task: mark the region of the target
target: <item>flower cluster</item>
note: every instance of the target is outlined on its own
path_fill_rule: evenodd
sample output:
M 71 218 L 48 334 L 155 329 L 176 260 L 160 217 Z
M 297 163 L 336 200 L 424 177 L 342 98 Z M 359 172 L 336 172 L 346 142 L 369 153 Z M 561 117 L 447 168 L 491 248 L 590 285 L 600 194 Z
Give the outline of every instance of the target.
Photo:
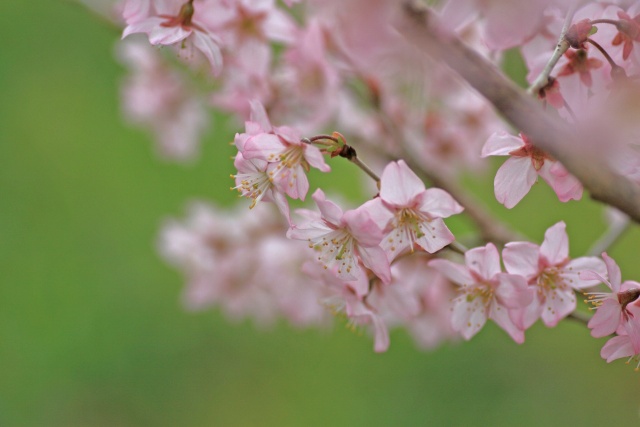
M 552 188 L 560 202 L 580 201 L 584 191 L 595 189 L 589 175 L 575 166 L 582 159 L 599 159 L 587 172 L 606 169 L 610 181 L 620 178 L 632 185 L 640 184 L 638 108 L 640 64 L 640 1 L 598 0 L 571 3 L 558 0 L 447 0 L 435 3 L 429 23 L 440 38 L 475 50 L 474 60 L 499 66 L 507 49 L 517 48 L 527 70 L 529 100 L 581 142 L 568 154 L 546 144 L 522 123 L 513 135 L 491 106 L 434 57 L 421 56 L 407 38 L 398 2 L 391 0 L 288 0 L 117 0 L 123 39 L 117 53 L 130 72 L 121 89 L 125 118 L 153 133 L 162 155 L 177 160 L 196 159 L 213 110 L 229 114 L 245 129 L 234 137 L 232 188 L 249 201 L 251 212 L 228 212 L 203 204 L 192 205 L 185 220 L 167 222 L 160 238 L 160 253 L 187 276 L 185 302 L 190 309 L 218 305 L 232 318 L 251 317 L 261 326 L 282 315 L 298 326 L 326 325 L 330 313 L 345 320 L 352 328 L 371 328 L 376 352 L 388 349 L 390 328 L 408 329 L 419 345 L 430 349 L 445 340 L 470 339 L 491 319 L 519 344 L 536 320 L 551 328 L 568 316 L 577 317 L 576 293 L 584 293 L 597 310 L 587 324 L 596 338 L 614 335 L 601 351 L 607 361 L 623 357 L 640 360 L 640 283 L 621 280 L 620 270 L 606 251 L 614 238 L 591 256 L 570 258 L 565 222 L 557 218 L 540 244 L 524 241 L 493 218 L 460 183 L 460 177 L 482 173 L 490 156 L 508 156 L 494 177 L 495 201 L 511 210 L 531 191 L 539 177 Z M 313 188 L 308 173 L 313 169 L 329 174 L 329 159 L 350 161 L 376 182 L 364 189 L 370 197 L 350 209 L 341 207 L 320 188 Z M 458 231 L 447 218 L 461 214 L 469 218 L 474 235 Z M 304 203 L 310 190 L 315 207 L 289 208 Z M 596 292 L 599 283 L 611 288 L 609 293 Z M 630 193 L 614 188 L 620 199 Z M 476 247 L 467 250 L 460 240 Z

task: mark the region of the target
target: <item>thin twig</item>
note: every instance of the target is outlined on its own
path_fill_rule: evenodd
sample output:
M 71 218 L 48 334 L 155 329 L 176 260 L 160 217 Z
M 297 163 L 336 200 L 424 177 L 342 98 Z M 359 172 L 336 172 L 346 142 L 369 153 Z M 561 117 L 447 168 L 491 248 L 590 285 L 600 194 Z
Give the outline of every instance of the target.
M 536 94 L 549 83 L 549 77 L 554 68 L 561 57 L 570 47 L 569 43 L 565 37 L 573 19 L 577 6 L 578 2 L 574 1 L 568 12 L 556 47 L 552 56 L 541 73 L 527 90 L 528 94 Z
M 457 38 L 439 24 L 436 16 L 423 6 L 410 1 L 405 1 L 405 19 L 396 25 L 396 29 L 425 53 L 447 65 L 465 80 L 496 107 L 513 126 L 528 135 L 533 144 L 561 162 L 571 174 L 577 178 L 590 193 L 592 198 L 609 204 L 626 213 L 635 221 L 640 223 L 640 186 L 621 175 L 602 159 L 602 153 L 584 144 L 584 139 L 593 138 L 593 135 L 578 135 L 579 129 L 570 127 L 561 119 L 544 111 L 540 103 L 518 87 L 500 72 L 492 63 L 465 45 Z

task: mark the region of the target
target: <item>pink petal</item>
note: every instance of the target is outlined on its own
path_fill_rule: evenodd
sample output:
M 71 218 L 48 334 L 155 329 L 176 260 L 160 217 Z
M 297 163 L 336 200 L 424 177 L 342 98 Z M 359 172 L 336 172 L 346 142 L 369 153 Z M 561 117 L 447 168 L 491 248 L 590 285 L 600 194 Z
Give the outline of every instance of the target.
M 628 336 L 616 336 L 607 341 L 607 342 L 603 347 L 600 354 L 602 358 L 606 359 L 608 363 L 614 360 L 625 357 L 629 357 L 634 355 L 633 347 L 630 340 Z
M 500 256 L 496 247 L 492 243 L 488 243 L 486 246 L 474 248 L 465 253 L 465 262 L 470 271 L 474 272 L 482 281 L 489 281 L 497 274 L 501 272 L 500 260 Z
M 279 137 L 273 134 L 261 133 L 248 138 L 244 144 L 244 148 L 243 155 L 247 158 L 251 159 L 256 158 L 271 162 L 279 160 L 279 155 L 286 149 Z
M 378 226 L 369 214 L 368 209 L 361 207 L 344 213 L 342 222 L 346 225 L 351 235 L 357 240 L 360 245 L 367 247 L 378 246 L 384 235 L 383 231 Z
M 574 289 L 583 289 L 592 287 L 602 282 L 602 277 L 605 273 L 605 266 L 601 259 L 594 257 L 581 257 L 572 260 L 563 267 L 561 274 L 565 282 Z M 587 272 L 596 273 L 596 277 L 583 276 Z
M 384 251 L 379 246 L 369 247 L 363 247 L 361 246 L 357 248 L 364 265 L 371 270 L 386 284 L 391 283 L 391 273 L 388 259 Z
M 516 326 L 522 330 L 526 330 L 534 324 L 540 316 L 542 309 L 540 298 L 538 293 L 534 291 L 533 294 L 533 300 L 525 307 L 518 309 L 510 309 L 510 315 Z
M 419 209 L 421 212 L 426 213 L 431 217 L 447 218 L 452 215 L 462 212 L 464 208 L 456 202 L 454 198 L 447 192 L 438 188 L 430 188 L 420 194 L 419 198 L 421 202 Z
M 583 193 L 583 185 L 573 175 L 569 174 L 563 166 L 557 162 L 552 162 L 547 160 L 539 172 L 540 176 L 551 186 L 561 202 L 566 202 L 570 200 L 580 200 Z
M 425 250 L 430 253 L 434 253 L 446 246 L 455 240 L 454 236 L 447 227 L 441 218 L 437 218 L 428 222 L 424 227 L 428 229 L 423 236 L 417 239 L 417 243 Z
M 607 299 L 597 308 L 595 313 L 588 323 L 588 326 L 591 330 L 591 335 L 596 338 L 608 336 L 616 331 L 620 323 L 621 317 L 621 308 L 618 302 L 613 299 Z
M 317 147 L 308 144 L 305 148 L 304 156 L 306 161 L 313 167 L 323 172 L 330 172 L 331 168 L 325 162 L 324 157 L 320 151 Z
M 576 306 L 575 296 L 572 290 L 570 288 L 565 290 L 558 289 L 546 292 L 541 315 L 541 319 L 547 327 L 555 327 L 559 321 L 575 310 Z
M 539 247 L 533 243 L 525 242 L 511 242 L 506 244 L 502 252 L 503 259 L 507 272 L 523 276 L 528 281 L 533 279 L 539 275 Z
M 545 266 L 553 266 L 561 264 L 567 260 L 569 253 L 569 246 L 568 237 L 566 231 L 566 227 L 565 223 L 561 221 L 548 229 L 545 233 L 545 237 L 540 248 L 540 255 L 543 260 L 547 262 Z
M 460 301 L 454 306 L 452 316 L 452 326 L 454 330 L 460 332 L 463 337 L 467 340 L 471 339 L 476 334 L 479 332 L 486 322 L 486 315 L 484 307 L 479 307 L 480 303 L 477 298 L 471 302 L 464 300 Z
M 509 311 L 506 307 L 499 305 L 494 299 L 490 306 L 489 317 L 504 330 L 505 330 L 514 341 L 519 344 L 523 343 L 525 339 L 523 330 L 517 327 L 509 315 Z
M 495 294 L 501 305 L 503 305 L 508 308 L 515 309 L 526 307 L 528 305 L 532 302 L 534 292 L 532 287 L 528 286 L 526 280 L 522 276 L 504 273 L 499 273 L 495 276 L 498 281 L 498 285 L 495 290 Z
M 496 199 L 508 209 L 513 208 L 530 190 L 537 178 L 537 173 L 531 162 L 530 157 L 510 157 L 498 170 L 494 182 L 494 188 Z
M 212 73 L 214 76 L 218 76 L 222 70 L 223 60 L 221 51 L 219 45 L 220 41 L 216 37 L 211 34 L 206 34 L 199 31 L 194 31 L 193 43 L 196 48 L 202 52 L 209 62 L 211 67 Z
M 124 29 L 122 37 L 123 39 L 131 34 L 140 33 L 144 33 L 148 34 L 161 24 L 163 21 L 163 19 L 156 17 L 151 17 L 134 23 L 129 25 Z
M 153 45 L 171 45 L 176 43 L 185 39 L 191 35 L 192 31 L 191 29 L 185 29 L 181 26 L 165 27 L 158 25 L 149 33 L 149 42 Z
M 270 133 L 273 129 L 263 104 L 257 100 L 251 100 L 250 103 L 251 109 L 250 116 L 250 120 L 259 124 L 263 132 Z
M 505 156 L 525 145 L 524 141 L 520 138 L 509 134 L 503 131 L 501 131 L 493 134 L 488 138 L 483 147 L 481 153 L 481 157 L 484 158 L 490 156 Z
M 387 203 L 400 207 L 410 206 L 415 198 L 426 189 L 424 184 L 416 174 L 410 170 L 404 161 L 401 160 L 397 162 L 391 162 L 385 168 L 381 177 L 381 182 L 380 197 Z
M 440 259 L 430 260 L 428 265 L 437 270 L 444 275 L 450 280 L 455 283 L 462 286 L 468 286 L 476 282 L 475 281 L 465 266 L 451 262 L 451 261 Z
M 615 261 L 605 252 L 601 254 L 607 269 L 607 273 L 609 281 L 608 285 L 610 285 L 612 291 L 616 293 L 620 291 L 621 279 L 621 271 L 619 267 Z
M 342 227 L 341 220 L 342 222 L 343 213 L 342 209 L 332 202 L 326 199 L 324 192 L 320 189 L 317 189 L 314 193 L 312 197 L 316 203 L 321 213 L 322 218 L 329 223 L 338 227 Z

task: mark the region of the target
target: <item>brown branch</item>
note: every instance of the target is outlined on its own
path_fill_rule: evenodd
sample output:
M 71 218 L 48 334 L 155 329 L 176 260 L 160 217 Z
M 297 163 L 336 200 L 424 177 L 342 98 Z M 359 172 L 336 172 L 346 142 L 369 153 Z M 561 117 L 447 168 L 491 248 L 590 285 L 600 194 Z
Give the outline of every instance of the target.
M 547 152 L 560 161 L 573 175 L 577 177 L 591 194 L 592 198 L 609 204 L 628 214 L 633 220 L 640 223 L 640 187 L 617 173 L 602 160 L 601 154 L 580 147 L 577 136 L 562 120 L 547 113 L 538 102 L 504 76 L 493 64 L 465 45 L 437 22 L 437 17 L 421 4 L 405 0 L 403 17 L 396 27 L 398 31 L 425 53 L 446 64 L 496 107 L 495 108 L 513 125 L 527 135 L 535 145 Z

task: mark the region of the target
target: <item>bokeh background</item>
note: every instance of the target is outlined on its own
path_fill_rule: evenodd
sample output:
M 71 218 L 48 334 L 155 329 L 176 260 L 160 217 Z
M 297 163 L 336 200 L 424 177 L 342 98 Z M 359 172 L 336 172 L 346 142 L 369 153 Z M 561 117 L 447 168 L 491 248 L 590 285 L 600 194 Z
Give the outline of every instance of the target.
M 640 375 L 620 361 L 607 365 L 598 355 L 604 340 L 591 339 L 585 327 L 568 320 L 553 330 L 537 325 L 527 333 L 526 344 L 518 346 L 491 324 L 469 343 L 451 344 L 429 353 L 419 351 L 403 331 L 394 331 L 389 352 L 374 355 L 370 337 L 354 335 L 339 323 L 328 331 L 299 331 L 283 323 L 264 331 L 249 322 L 231 324 L 216 310 L 190 314 L 179 304 L 183 277 L 162 262 L 155 249 L 158 229 L 168 216 L 182 216 L 187 200 L 204 199 L 227 205 L 237 200 L 229 190 L 229 142 L 237 128 L 220 116 L 206 139 L 201 160 L 188 167 L 159 160 L 146 133 L 124 125 L 119 109 L 118 90 L 125 72 L 112 57 L 119 34 L 67 1 L 1 1 L 0 6 L 0 162 L 0 426 L 340 426 L 435 425 L 478 426 L 603 425 L 631 426 L 640 424 Z M 604 230 L 601 207 L 588 200 L 560 205 L 545 185 L 538 185 L 517 208 L 509 212 L 492 199 L 492 171 L 482 180 L 470 180 L 470 185 L 495 213 L 539 243 L 546 228 L 565 217 L 574 256 L 582 254 Z M 638 256 L 640 234 L 634 228 L 610 251 L 622 267 L 624 279 L 640 279 Z

